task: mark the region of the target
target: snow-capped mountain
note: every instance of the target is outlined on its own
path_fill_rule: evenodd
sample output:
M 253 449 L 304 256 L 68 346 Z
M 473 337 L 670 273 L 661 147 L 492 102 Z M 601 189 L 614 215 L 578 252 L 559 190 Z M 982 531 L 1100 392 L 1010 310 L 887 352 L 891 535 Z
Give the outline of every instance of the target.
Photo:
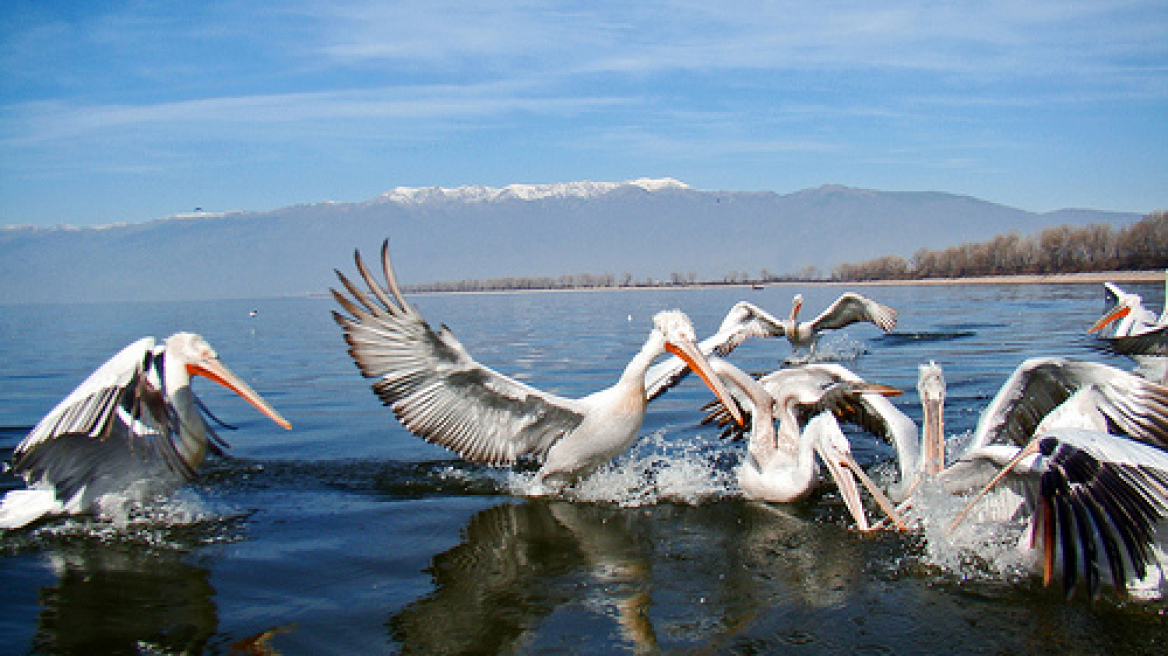
M 564 183 L 540 184 L 513 184 L 500 188 L 477 185 L 469 185 L 452 188 L 436 187 L 397 187 L 381 195 L 371 202 L 388 202 L 413 205 L 431 202 L 461 202 L 470 203 L 512 200 L 532 201 L 551 198 L 566 198 L 587 199 L 599 197 L 621 188 L 635 188 L 651 192 L 673 189 L 691 189 L 688 185 L 671 178 L 654 179 L 642 178 L 621 183 L 580 181 Z
M 0 303 L 209 298 L 250 298 L 323 292 L 335 284 L 332 269 L 349 267 L 355 247 L 371 253 L 389 237 L 399 278 L 404 284 L 509 277 L 610 274 L 619 279 L 670 279 L 675 274 L 700 280 L 721 279 L 730 272 L 793 274 L 811 266 L 828 275 L 837 264 L 893 254 L 909 257 L 921 247 L 934 249 L 984 240 L 1012 231 L 1028 236 L 1050 225 L 1104 223 L 1122 227 L 1142 218 L 1137 214 L 1077 210 L 1037 214 L 958 195 L 934 192 L 883 192 L 830 185 L 788 194 L 700 190 L 669 178 L 610 182 L 414 188 L 399 187 L 363 203 L 322 202 L 261 212 L 197 213 L 142 223 L 90 228 L 10 228 L 0 231 Z

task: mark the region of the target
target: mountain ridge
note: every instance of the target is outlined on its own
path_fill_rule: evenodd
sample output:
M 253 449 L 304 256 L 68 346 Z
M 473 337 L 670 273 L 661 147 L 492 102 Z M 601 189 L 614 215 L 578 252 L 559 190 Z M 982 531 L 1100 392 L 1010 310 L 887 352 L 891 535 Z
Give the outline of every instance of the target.
M 389 236 L 398 275 L 404 284 L 492 278 L 554 276 L 585 273 L 664 279 L 676 273 L 700 280 L 722 279 L 730 271 L 792 273 L 813 267 L 825 274 L 838 264 L 981 241 L 1015 230 L 1025 236 L 1054 225 L 1104 223 L 1121 228 L 1142 218 L 1142 214 L 1075 209 L 1035 213 L 948 192 L 882 191 L 831 184 L 793 192 L 700 190 L 672 178 L 641 178 L 620 183 L 587 181 L 534 185 L 395 188 L 362 202 L 319 201 L 264 211 L 200 212 L 92 228 L 36 228 L 9 226 L 0 232 L 0 303 L 183 299 L 251 298 L 321 293 L 334 284 L 332 268 L 350 268 L 353 249 L 372 252 Z

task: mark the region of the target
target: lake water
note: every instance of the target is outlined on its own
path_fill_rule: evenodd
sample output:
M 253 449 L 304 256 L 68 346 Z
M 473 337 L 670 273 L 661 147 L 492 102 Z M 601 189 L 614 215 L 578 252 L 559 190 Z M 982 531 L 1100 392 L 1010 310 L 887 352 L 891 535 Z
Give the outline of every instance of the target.
M 244 301 L 0 307 L 0 454 L 6 461 L 27 430 L 98 365 L 134 338 L 190 330 L 206 336 L 225 362 L 291 420 L 295 430 L 283 431 L 233 395 L 204 380 L 194 384 L 211 409 L 239 430 L 220 432 L 232 445 L 229 458 L 210 462 L 200 478 L 142 520 L 115 525 L 69 519 L 0 537 L 0 653 L 591 653 L 791 653 L 795 654 L 1078 653 L 1140 654 L 1165 651 L 1166 603 L 1129 601 L 1109 594 L 1096 602 L 1045 588 L 1027 569 L 1000 565 L 995 547 L 946 550 L 921 533 L 856 533 L 831 486 L 790 508 L 744 502 L 732 476 L 743 450 L 700 423 L 709 393 L 694 377 L 650 405 L 641 440 L 630 452 L 561 499 L 536 501 L 515 495 L 524 475 L 467 464 L 411 435 L 381 406 L 350 360 L 325 298 Z M 899 327 L 889 336 L 868 325 L 837 331 L 820 348 L 864 377 L 906 390 L 895 402 L 918 421 L 917 365 L 933 360 L 944 366 L 948 384 L 946 432 L 959 437 L 974 428 L 979 411 L 1022 358 L 1061 355 L 1131 365 L 1092 350 L 1084 331 L 1105 309 L 1101 285 L 872 286 L 861 291 L 899 310 Z M 479 361 L 544 389 L 573 397 L 610 385 L 643 341 L 657 310 L 681 307 L 703 336 L 713 332 L 732 303 L 745 298 L 785 315 L 796 291 L 806 296 L 805 314 L 817 313 L 842 291 L 841 287 L 775 285 L 762 290 L 730 289 L 412 296 L 431 324 L 447 323 Z M 785 341 L 755 339 L 730 356 L 745 371 L 770 371 L 790 352 Z M 889 472 L 892 452 L 874 437 L 852 435 L 857 457 L 877 475 Z M 1132 285 L 1152 308 L 1162 307 L 1163 286 Z M 19 485 L 5 473 L 0 489 Z

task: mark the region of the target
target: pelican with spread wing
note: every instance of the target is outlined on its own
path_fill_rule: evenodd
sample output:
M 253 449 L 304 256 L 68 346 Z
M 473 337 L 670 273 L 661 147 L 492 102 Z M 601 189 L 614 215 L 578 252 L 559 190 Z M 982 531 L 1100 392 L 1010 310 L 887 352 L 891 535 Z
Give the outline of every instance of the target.
M 780 319 L 748 301 L 739 301 L 728 311 L 716 333 L 700 342 L 699 347 L 704 355 L 727 356 L 748 338 L 786 337 L 795 351 L 808 350 L 794 361 L 808 360 L 823 331 L 842 328 L 857 322 L 870 322 L 886 332 L 893 330 L 897 322 L 897 313 L 893 309 L 854 292 L 846 292 L 816 318 L 810 321 L 798 322 L 797 317 L 803 303 L 802 294 L 794 297 L 793 308 L 789 319 Z M 670 358 L 650 368 L 646 378 L 650 398 L 655 398 L 679 382 L 689 371 L 681 360 Z
M 25 479 L 29 489 L 9 491 L 0 504 L 0 528 L 21 528 L 46 515 L 100 512 L 107 501 L 135 501 L 167 493 L 193 478 L 208 452 L 221 452 L 222 443 L 201 415 L 205 410 L 190 386 L 192 376 L 204 376 L 234 391 L 278 424 L 289 429 L 289 423 L 253 390 L 220 362 L 215 352 L 203 338 L 191 333 L 177 333 L 159 344 L 151 336 L 132 343 L 100 367 L 40 421 L 16 448 L 11 470 Z
M 1016 501 L 1031 527 L 1022 547 L 1037 550 L 1047 584 L 1060 572 L 1066 594 L 1070 594 L 1081 579 L 1092 597 L 1099 592 L 1102 581 L 1109 580 L 1118 590 L 1136 590 L 1161 597 L 1165 591 L 1164 561 L 1158 529 L 1168 513 L 1168 388 L 1108 365 L 1057 358 L 1034 358 L 1021 363 L 983 413 L 968 447 L 937 479 L 950 491 L 982 488 L 949 527 L 955 530 L 974 506 L 997 484 L 1006 479 L 1026 493 Z M 939 379 L 939 367 L 930 373 Z
M 386 286 L 382 286 L 367 269 L 358 251 L 355 256 L 356 266 L 369 289 L 367 294 L 337 270 L 337 274 L 350 296 L 333 290 L 334 298 L 348 314 L 333 313 L 342 329 L 351 355 L 363 375 L 374 380 L 371 387 L 408 430 L 427 441 L 447 448 L 469 460 L 495 465 L 509 465 L 526 456 L 542 461 L 532 491 L 563 487 L 607 463 L 628 448 L 638 436 L 647 406 L 645 374 L 654 360 L 668 350 L 694 369 L 720 399 L 727 399 L 727 391 L 698 349 L 692 324 L 681 311 L 659 312 L 654 318 L 654 326 L 642 349 L 633 357 L 614 386 L 575 400 L 544 392 L 487 368 L 475 361 L 445 325 L 435 332 L 416 309 L 407 303 L 392 271 L 387 239 L 381 250 Z

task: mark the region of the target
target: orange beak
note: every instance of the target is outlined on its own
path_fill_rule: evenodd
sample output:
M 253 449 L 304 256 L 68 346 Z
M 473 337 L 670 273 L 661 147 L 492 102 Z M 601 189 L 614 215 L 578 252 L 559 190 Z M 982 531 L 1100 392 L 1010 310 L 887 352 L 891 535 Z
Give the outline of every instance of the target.
M 224 386 L 242 397 L 275 422 L 286 429 L 291 429 L 290 423 L 283 417 L 241 379 L 215 358 L 209 358 L 199 363 L 187 364 L 188 375 L 206 377 Z
M 1118 306 L 1100 319 L 1087 330 L 1088 334 L 1095 332 L 1101 329 L 1111 323 L 1130 314 L 1132 308 L 1125 306 Z
M 705 383 L 718 398 L 740 427 L 745 423 L 737 404 L 731 397 L 720 379 L 713 371 L 706 359 L 694 344 L 685 341 L 677 343 L 669 342 L 665 344 L 666 350 L 684 361 L 690 369 L 697 373 Z

